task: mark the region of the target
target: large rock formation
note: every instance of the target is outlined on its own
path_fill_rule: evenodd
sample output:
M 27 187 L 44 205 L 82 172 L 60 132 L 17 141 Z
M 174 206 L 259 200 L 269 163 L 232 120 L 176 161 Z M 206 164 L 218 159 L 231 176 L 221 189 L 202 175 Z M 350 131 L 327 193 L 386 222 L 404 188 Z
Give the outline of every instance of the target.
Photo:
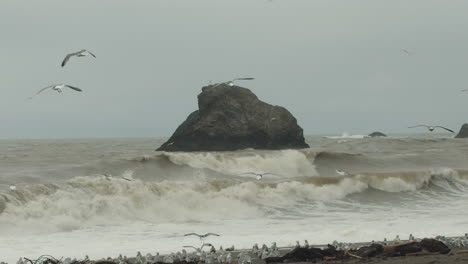
M 468 138 L 468 123 L 464 123 L 466 124 L 463 124 L 459 132 L 455 137 L 456 138 Z
M 297 121 L 288 110 L 279 106 L 273 106 L 259 100 L 256 95 L 246 88 L 223 84 L 202 87 L 202 91 L 198 96 L 198 103 L 199 109 L 190 114 L 187 118 L 176 130 L 169 140 L 157 149 L 163 151 L 227 151 L 247 148 L 264 149 L 296 149 L 309 147 L 305 142 L 302 128 L 298 126 Z

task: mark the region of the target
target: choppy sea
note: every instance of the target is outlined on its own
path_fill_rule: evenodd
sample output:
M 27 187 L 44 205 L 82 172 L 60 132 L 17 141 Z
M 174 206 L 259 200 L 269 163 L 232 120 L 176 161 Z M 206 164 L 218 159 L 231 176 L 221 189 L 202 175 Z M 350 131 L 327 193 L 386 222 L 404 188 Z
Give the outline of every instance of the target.
M 302 241 L 306 239 L 312 244 L 330 243 L 335 240 L 349 242 L 391 239 L 398 235 L 403 238 L 411 233 L 417 237 L 441 235 L 456 236 L 468 232 L 468 140 L 451 138 L 429 134 L 382 138 L 338 137 L 306 137 L 311 149 L 271 151 L 249 149 L 231 152 L 192 152 L 167 153 L 153 151 L 165 140 L 156 138 L 138 139 L 23 140 L 0 140 L 0 261 L 16 262 L 19 257 L 36 258 L 44 254 L 59 257 L 98 258 L 123 254 L 177 252 L 187 245 L 200 246 L 200 240 L 195 237 L 184 237 L 185 232 L 218 233 L 220 237 L 209 237 L 204 241 L 222 247 L 250 248 L 255 243 L 276 243 L 280 246 L 294 245 L 296 240 Z M 268 173 L 260 180 L 246 172 Z M 339 175 L 336 170 L 347 171 L 350 175 Z

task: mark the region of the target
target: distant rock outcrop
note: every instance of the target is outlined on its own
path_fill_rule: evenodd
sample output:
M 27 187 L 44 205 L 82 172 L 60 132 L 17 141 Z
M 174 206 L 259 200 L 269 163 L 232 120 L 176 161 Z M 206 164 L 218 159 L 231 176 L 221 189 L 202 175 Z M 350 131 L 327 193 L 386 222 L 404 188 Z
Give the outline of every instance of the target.
M 371 137 L 387 137 L 387 135 L 381 132 L 373 132 L 367 136 Z
M 464 123 L 466 124 L 463 124 L 459 132 L 455 137 L 456 138 L 468 138 L 468 123 Z
M 199 109 L 190 114 L 187 118 L 176 130 L 169 140 L 157 149 L 163 151 L 228 151 L 248 148 L 261 149 L 296 149 L 309 147 L 305 142 L 302 128 L 298 126 L 297 121 L 288 110 L 279 106 L 273 106 L 259 100 L 256 95 L 246 88 L 225 84 L 204 86 L 198 97 L 198 103 Z

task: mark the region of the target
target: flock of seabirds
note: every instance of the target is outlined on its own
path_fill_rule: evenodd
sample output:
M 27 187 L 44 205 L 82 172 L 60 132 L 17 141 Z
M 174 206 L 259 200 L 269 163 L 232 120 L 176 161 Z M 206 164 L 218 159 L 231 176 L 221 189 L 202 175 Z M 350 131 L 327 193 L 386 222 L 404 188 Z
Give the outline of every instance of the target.
M 78 92 L 82 92 L 83 90 L 77 87 L 70 85 L 61 83 L 59 84 L 53 84 L 49 86 L 45 87 L 41 89 L 34 95 L 27 99 L 31 99 L 38 95 L 46 90 L 51 89 L 56 91 L 60 94 L 62 92 L 64 88 L 68 88 Z M 95 58 L 97 57 L 93 54 L 93 53 L 86 49 L 82 49 L 82 50 L 75 52 L 67 54 L 63 60 L 61 64 L 61 67 L 63 67 L 69 62 L 72 57 L 82 57 L 91 56 Z M 243 77 L 241 78 L 236 78 L 230 81 L 225 82 L 214 85 L 214 87 L 218 86 L 222 84 L 227 84 L 231 86 L 235 85 L 234 84 L 234 81 L 241 80 L 254 80 L 254 78 L 250 77 Z
M 165 255 L 161 255 L 157 251 L 153 256 L 150 252 L 145 255 L 138 251 L 135 257 L 129 257 L 120 255 L 116 258 L 107 257 L 98 263 L 111 263 L 124 264 L 133 263 L 140 264 L 163 263 L 199 263 L 212 264 L 216 263 L 225 264 L 251 264 L 256 259 L 266 260 L 268 258 L 281 257 L 286 252 L 296 248 L 302 248 L 323 247 L 326 245 L 310 245 L 308 240 L 304 240 L 304 244 L 302 246 L 298 240 L 294 247 L 285 247 L 279 248 L 275 241 L 269 248 L 265 243 L 260 248 L 257 243 L 253 245 L 252 250 L 236 250 L 234 246 L 224 249 L 221 245 L 217 251 L 213 244 L 203 241 L 210 236 L 221 236 L 214 233 L 199 234 L 195 233 L 189 233 L 184 235 L 185 237 L 190 236 L 195 236 L 199 238 L 201 243 L 201 247 L 189 246 L 183 246 L 182 250 L 176 253 L 172 253 Z M 25 258 L 19 258 L 16 264 L 54 263 L 52 260 L 56 263 L 65 264 L 89 263 L 90 259 L 87 254 L 82 260 L 67 258 L 58 260 L 48 255 L 43 255 L 33 262 L 32 260 Z M 461 247 L 468 246 L 468 232 L 462 237 L 451 237 L 437 236 L 436 239 L 450 246 Z M 335 240 L 332 244 L 327 245 L 339 250 L 348 250 L 355 249 L 369 243 L 343 243 Z M 401 239 L 398 234 L 391 242 L 385 238 L 381 241 L 371 241 L 384 245 L 398 244 L 403 242 L 420 241 L 411 234 L 410 234 L 407 240 Z M 210 247 L 208 251 L 203 250 L 204 247 Z M 194 249 L 190 252 L 187 252 L 186 248 Z M 1 261 L 0 264 L 7 264 Z
M 70 85 L 61 83 L 59 84 L 55 84 L 45 87 L 41 89 L 34 95 L 27 99 L 31 99 L 43 92 L 49 89 L 55 90 L 60 94 L 64 88 L 68 88 L 78 92 L 82 92 L 83 90 L 77 87 Z M 97 57 L 93 53 L 86 49 L 82 49 L 82 50 L 75 52 L 67 54 L 61 63 L 61 67 L 63 67 L 69 62 L 72 57 L 82 57 L 91 56 L 95 58 Z M 407 128 L 425 127 L 431 132 L 438 128 L 443 129 L 452 133 L 456 133 L 450 129 L 443 126 L 437 125 L 425 125 L 421 125 L 411 126 Z M 245 80 L 255 80 L 251 77 L 242 77 L 240 78 L 236 78 L 232 80 L 226 82 L 218 83 L 212 87 L 216 87 L 222 84 L 227 84 L 233 87 L 234 81 Z M 404 52 L 410 56 L 411 52 L 405 49 L 400 49 Z M 462 90 L 462 92 L 468 91 L 467 89 Z
M 211 233 L 202 234 L 192 233 L 188 233 L 183 236 L 195 236 L 199 238 L 201 242 L 201 247 L 186 246 L 179 252 L 170 254 L 163 256 L 158 253 L 152 255 L 149 253 L 144 256 L 139 251 L 134 259 L 138 264 L 155 263 L 159 262 L 168 263 L 174 263 L 183 261 L 192 262 L 204 262 L 208 264 L 215 263 L 234 263 L 245 264 L 252 263 L 252 257 L 262 259 L 273 257 L 277 257 L 282 254 L 274 241 L 270 248 L 264 244 L 260 249 L 256 243 L 250 251 L 235 251 L 239 254 L 233 255 L 235 250 L 234 246 L 225 249 L 221 246 L 217 251 L 212 243 L 205 243 L 204 240 L 210 236 L 220 236 L 219 234 Z M 34 95 L 27 99 L 31 99 L 45 91 L 50 89 L 60 93 L 66 88 L 79 92 L 84 90 L 71 85 L 61 83 L 51 85 L 41 89 Z M 450 238 L 446 238 L 441 236 L 436 237 L 448 244 L 459 246 L 468 246 L 468 233 L 464 237 Z M 82 57 L 91 56 L 97 58 L 93 53 L 85 49 L 79 51 L 67 54 L 60 65 L 65 67 L 72 57 Z M 278 176 L 275 174 L 267 172 L 262 173 L 252 172 L 241 173 L 240 176 L 253 176 L 258 180 L 260 180 L 267 175 Z M 407 128 L 425 127 L 431 132 L 438 128 L 454 133 L 451 129 L 438 125 L 415 125 Z M 235 81 L 255 80 L 251 77 L 242 77 L 213 85 L 214 88 L 222 84 L 226 84 L 233 86 Z M 353 243 L 341 243 L 334 241 L 332 245 L 337 248 L 346 249 L 352 248 Z M 120 255 L 116 260 L 119 264 L 127 263 L 128 257 Z M 342 170 L 337 169 L 336 173 L 342 176 L 351 176 L 352 174 Z M 306 239 L 303 246 L 296 240 L 296 248 L 302 247 L 309 248 L 310 246 Z M 70 264 L 76 262 L 76 259 L 65 258 L 62 262 L 64 264 Z M 28 264 L 26 259 L 20 258 L 16 264 Z M 401 241 L 398 234 L 392 242 L 397 243 Z M 108 174 L 103 174 L 108 181 L 114 177 Z M 18 188 L 14 185 L 10 185 L 9 190 L 14 191 Z M 133 178 L 121 177 L 125 181 L 133 181 Z M 185 248 L 191 248 L 195 252 L 188 253 Z M 410 233 L 409 241 L 415 240 L 414 236 Z M 203 251 L 203 247 L 210 247 L 208 252 Z M 410 54 L 409 51 L 402 49 L 403 52 Z M 383 243 L 389 243 L 385 237 Z M 45 255 L 40 257 L 48 258 L 49 256 Z M 87 255 L 84 260 L 90 260 Z M 462 90 L 462 92 L 468 91 L 467 89 Z M 106 260 L 113 260 L 110 257 Z M 237 260 L 234 260 L 234 255 Z

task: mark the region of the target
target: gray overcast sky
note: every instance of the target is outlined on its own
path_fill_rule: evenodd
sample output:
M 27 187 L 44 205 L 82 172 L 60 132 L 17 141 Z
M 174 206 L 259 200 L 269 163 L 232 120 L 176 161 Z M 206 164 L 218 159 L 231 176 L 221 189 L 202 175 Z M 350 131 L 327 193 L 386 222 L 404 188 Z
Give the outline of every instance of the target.
M 420 130 L 407 130 L 407 126 L 422 123 L 441 124 L 458 130 L 461 124 L 468 121 L 468 94 L 459 91 L 468 88 L 468 1 L 462 0 L 341 0 L 186 0 L 143 1 L 97 0 L 64 1 L 60 0 L 1 0 L 0 17 L 0 90 L 0 138 L 127 137 L 150 136 L 170 136 L 176 128 L 197 106 L 196 97 L 203 85 L 243 76 L 256 77 L 255 81 L 242 83 L 265 102 L 286 107 L 296 116 L 306 135 L 321 134 L 340 134 L 344 131 L 355 134 L 364 134 L 376 130 L 387 132 L 420 132 Z M 25 99 L 46 85 L 63 82 L 83 88 L 84 92 L 45 93 L 31 101 Z M 74 59 L 62 70 L 60 63 L 64 55 L 84 48 L 97 54 L 97 60 L 89 57 Z M 400 49 L 411 50 L 410 56 Z

